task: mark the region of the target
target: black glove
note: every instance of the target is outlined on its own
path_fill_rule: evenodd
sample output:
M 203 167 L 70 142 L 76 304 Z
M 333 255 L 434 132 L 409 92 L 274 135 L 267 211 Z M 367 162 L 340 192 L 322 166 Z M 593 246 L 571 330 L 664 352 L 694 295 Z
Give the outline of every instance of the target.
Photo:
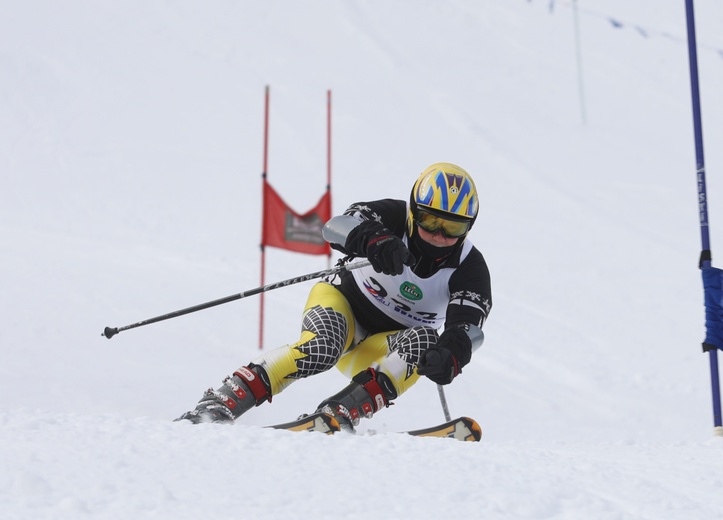
M 389 230 L 383 227 L 373 235 L 366 244 L 366 256 L 369 261 L 376 272 L 380 272 L 389 275 L 399 275 L 403 273 L 403 266 L 406 265 L 410 266 L 414 264 L 415 258 L 401 239 L 395 235 Z
M 401 239 L 394 234 L 382 224 L 374 220 L 368 220 L 362 222 L 349 232 L 344 248 L 346 254 L 365 257 L 369 260 L 375 271 L 387 274 L 400 275 L 403 271 L 403 265 L 413 265 L 415 261 L 414 257 Z
M 425 376 L 439 385 L 449 384 L 461 371 L 462 367 L 470 361 L 472 345 L 471 340 L 464 327 L 454 327 L 445 330 L 440 336 L 435 345 L 428 348 L 421 354 L 417 370 L 418 374 Z

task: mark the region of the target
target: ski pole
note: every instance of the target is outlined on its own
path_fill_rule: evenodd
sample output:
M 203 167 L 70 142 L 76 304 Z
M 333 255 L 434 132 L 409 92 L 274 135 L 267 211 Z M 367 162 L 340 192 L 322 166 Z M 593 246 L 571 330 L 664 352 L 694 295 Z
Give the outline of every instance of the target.
M 448 406 L 444 389 L 443 385 L 437 384 L 437 388 L 440 401 L 446 421 L 451 421 L 451 416 Z M 441 357 L 436 351 L 432 350 L 428 354 L 427 360 L 431 362 L 431 364 L 437 364 L 441 363 Z
M 450 414 L 443 386 L 438 384 L 437 383 L 438 392 L 446 422 L 451 420 L 451 414 Z
M 362 261 L 350 264 L 342 265 L 329 269 L 303 275 L 282 281 L 266 285 L 253 289 L 183 309 L 178 310 L 155 317 L 120 327 L 106 327 L 101 335 L 109 339 L 120 332 L 130 329 L 162 321 L 209 308 L 265 292 L 314 279 L 330 276 L 341 272 L 365 267 L 370 265 L 370 261 Z

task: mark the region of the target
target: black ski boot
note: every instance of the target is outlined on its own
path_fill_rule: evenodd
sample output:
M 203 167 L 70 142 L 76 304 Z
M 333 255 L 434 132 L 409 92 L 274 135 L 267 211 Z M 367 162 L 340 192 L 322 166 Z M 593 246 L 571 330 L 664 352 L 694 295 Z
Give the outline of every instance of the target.
M 241 367 L 231 376 L 224 379 L 223 384 L 217 391 L 211 388 L 206 391 L 194 410 L 185 413 L 175 421 L 187 420 L 195 424 L 202 423 L 232 423 L 244 413 L 253 407 L 261 404 L 266 401 L 271 401 L 270 386 L 267 382 L 267 374 L 261 367 L 252 365 L 251 368 Z
M 392 405 L 391 401 L 397 397 L 397 393 L 390 379 L 384 374 L 370 368 L 354 376 L 350 384 L 340 392 L 323 401 L 315 411 L 328 413 L 336 418 L 342 429 L 354 433 L 354 426 L 359 424 L 361 418 L 371 418 L 373 414 L 385 407 Z

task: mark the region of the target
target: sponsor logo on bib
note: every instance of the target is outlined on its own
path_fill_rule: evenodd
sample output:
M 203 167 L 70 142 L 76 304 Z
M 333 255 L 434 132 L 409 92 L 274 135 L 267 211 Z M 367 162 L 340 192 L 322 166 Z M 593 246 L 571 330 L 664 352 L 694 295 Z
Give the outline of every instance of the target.
M 410 300 L 415 301 L 421 300 L 423 296 L 421 289 L 417 286 L 407 281 L 405 281 L 400 287 L 399 289 L 402 296 Z

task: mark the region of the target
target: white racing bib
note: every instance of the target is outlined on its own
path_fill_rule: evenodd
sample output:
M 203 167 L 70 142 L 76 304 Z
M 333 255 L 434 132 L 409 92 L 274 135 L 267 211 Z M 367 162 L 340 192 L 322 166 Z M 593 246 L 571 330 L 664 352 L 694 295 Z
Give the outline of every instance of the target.
M 400 275 L 394 276 L 378 273 L 371 267 L 365 267 L 352 271 L 355 281 L 370 302 L 392 319 L 409 327 L 425 325 L 439 329 L 444 325 L 447 307 L 450 299 L 449 281 L 456 268 L 443 268 L 429 278 L 421 278 L 414 274 L 410 266 L 404 266 L 404 272 Z M 464 242 L 460 262 L 467 256 L 472 246 L 470 242 Z

